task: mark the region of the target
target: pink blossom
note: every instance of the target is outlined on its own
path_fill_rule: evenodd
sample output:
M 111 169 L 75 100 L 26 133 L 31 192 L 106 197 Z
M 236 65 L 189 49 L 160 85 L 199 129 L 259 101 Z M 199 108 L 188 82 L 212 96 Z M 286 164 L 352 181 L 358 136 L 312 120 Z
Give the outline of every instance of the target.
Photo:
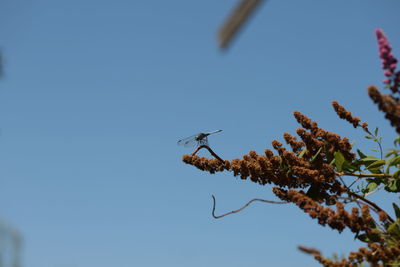
M 399 92 L 400 75 L 400 71 L 395 72 L 397 65 L 398 60 L 394 56 L 392 53 L 392 49 L 387 38 L 381 29 L 376 29 L 375 33 L 377 38 L 379 50 L 379 56 L 382 61 L 382 69 L 386 71 L 384 71 L 384 75 L 389 78 L 383 81 L 384 84 L 391 85 L 390 88 L 393 93 Z
M 390 71 L 386 71 L 385 70 L 384 75 L 388 77 L 392 76 L 393 73 Z

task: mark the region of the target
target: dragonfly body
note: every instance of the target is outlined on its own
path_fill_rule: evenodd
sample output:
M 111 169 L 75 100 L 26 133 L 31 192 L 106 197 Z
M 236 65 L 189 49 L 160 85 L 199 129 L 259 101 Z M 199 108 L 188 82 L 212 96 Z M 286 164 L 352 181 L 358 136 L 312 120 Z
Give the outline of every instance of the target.
M 197 144 L 198 146 L 203 145 L 207 145 L 208 147 L 208 136 L 215 133 L 221 132 L 223 130 L 216 130 L 216 131 L 204 133 L 199 133 L 189 137 L 182 139 L 177 142 L 178 145 L 182 145 L 186 147 L 191 147 L 196 145 Z

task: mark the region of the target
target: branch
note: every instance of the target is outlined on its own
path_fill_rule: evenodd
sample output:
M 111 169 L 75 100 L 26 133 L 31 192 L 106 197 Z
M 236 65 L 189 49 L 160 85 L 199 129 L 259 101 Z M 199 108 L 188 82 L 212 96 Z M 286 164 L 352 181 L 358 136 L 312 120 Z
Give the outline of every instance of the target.
M 364 197 L 350 191 L 347 191 L 348 194 L 354 197 L 359 199 L 368 204 L 374 208 L 379 212 L 381 211 L 386 213 L 387 216 L 389 221 L 391 221 L 393 223 L 394 221 L 386 212 L 373 202 L 365 198 Z
M 364 173 L 360 174 L 352 173 L 345 173 L 335 172 L 336 175 L 341 176 L 353 176 L 361 178 L 375 177 L 378 178 L 390 178 L 394 176 L 390 174 L 372 174 Z
M 274 201 L 262 199 L 256 198 L 253 199 L 248 202 L 242 207 L 236 210 L 231 211 L 218 216 L 215 215 L 216 200 L 214 195 L 212 195 L 213 200 L 213 204 L 212 215 L 215 219 L 218 219 L 234 213 L 240 212 L 241 211 L 247 207 L 253 202 L 255 201 L 259 201 L 274 204 L 286 204 L 289 202 L 283 201 Z
M 209 151 L 211 155 L 215 157 L 215 158 L 223 163 L 225 163 L 225 161 L 218 156 L 209 146 L 205 145 L 202 145 L 198 147 L 194 150 L 196 151 L 193 151 L 191 155 L 193 156 L 196 155 L 197 152 L 203 148 L 205 148 Z

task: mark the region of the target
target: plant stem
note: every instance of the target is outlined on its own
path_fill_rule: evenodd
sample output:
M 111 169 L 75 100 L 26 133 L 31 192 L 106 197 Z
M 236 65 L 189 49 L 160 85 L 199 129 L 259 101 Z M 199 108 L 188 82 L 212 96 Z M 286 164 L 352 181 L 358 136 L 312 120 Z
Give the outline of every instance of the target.
M 359 174 L 353 173 L 346 173 L 336 172 L 335 174 L 339 176 L 353 176 L 361 178 L 375 177 L 378 178 L 392 178 L 393 176 L 394 175 L 388 174 L 381 174 L 363 173 Z

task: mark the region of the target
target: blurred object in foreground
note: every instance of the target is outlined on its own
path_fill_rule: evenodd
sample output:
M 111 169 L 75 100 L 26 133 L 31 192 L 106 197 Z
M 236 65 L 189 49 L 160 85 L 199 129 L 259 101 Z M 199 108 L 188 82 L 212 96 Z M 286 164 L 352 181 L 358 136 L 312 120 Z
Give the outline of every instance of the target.
M 219 45 L 221 49 L 227 48 L 233 38 L 248 19 L 254 12 L 257 8 L 264 0 L 241 0 L 219 31 L 218 34 Z
M 1 49 L 0 51 L 0 78 L 4 77 L 3 76 L 3 59 Z
M 21 251 L 22 239 L 20 233 L 15 229 L 8 224 L 1 220 L 0 221 L 0 267 L 21 267 Z

